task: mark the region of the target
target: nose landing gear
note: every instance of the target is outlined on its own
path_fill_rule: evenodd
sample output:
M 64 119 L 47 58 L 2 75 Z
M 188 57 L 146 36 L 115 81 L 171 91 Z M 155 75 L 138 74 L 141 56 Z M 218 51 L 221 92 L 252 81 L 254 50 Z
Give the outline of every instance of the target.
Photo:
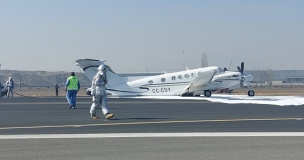
M 252 97 L 253 95 L 254 97 L 255 93 L 253 90 L 249 90 L 248 92 L 248 96 Z
M 249 83 L 248 81 L 247 86 L 249 88 L 248 95 L 249 97 L 253 97 L 255 94 L 255 92 L 251 89 L 250 85 L 250 81 Z

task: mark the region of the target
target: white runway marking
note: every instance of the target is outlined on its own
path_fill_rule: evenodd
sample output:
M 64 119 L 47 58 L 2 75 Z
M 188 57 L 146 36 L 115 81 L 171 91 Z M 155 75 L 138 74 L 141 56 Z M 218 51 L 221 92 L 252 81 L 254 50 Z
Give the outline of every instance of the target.
M 18 135 L 0 135 L 0 139 L 59 139 L 64 138 L 62 139 L 83 138 L 140 138 L 167 137 L 280 137 L 284 136 L 293 137 L 302 137 L 304 136 L 304 132 L 206 132 L 195 132 L 191 133 L 116 133 L 94 134 L 50 134 Z
M 231 104 L 262 104 L 277 105 L 281 106 L 294 105 L 303 105 L 304 103 L 304 97 L 302 96 L 258 96 L 250 97 L 246 95 L 230 95 L 214 94 L 210 97 L 206 97 L 202 96 L 198 97 L 190 97 L 170 96 L 148 96 L 128 97 L 131 98 L 154 99 L 172 99 L 193 100 L 207 100 L 213 102 L 217 102 Z

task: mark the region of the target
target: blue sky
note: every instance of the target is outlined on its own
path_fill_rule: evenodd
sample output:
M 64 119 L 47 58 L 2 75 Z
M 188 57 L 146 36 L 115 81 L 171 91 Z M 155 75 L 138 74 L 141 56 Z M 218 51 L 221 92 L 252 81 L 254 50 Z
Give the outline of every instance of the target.
M 245 62 L 245 69 L 251 70 L 256 69 L 304 69 L 304 1 L 296 0 L 283 1 L 279 0 L 257 0 L 253 1 L 239 0 L 230 1 L 220 0 L 89 0 L 0 0 L 0 57 L 1 69 L 22 70 L 71 71 L 80 71 L 74 64 L 78 58 L 107 59 L 107 63 L 117 72 L 145 72 L 148 67 L 150 71 L 174 71 L 183 70 L 182 50 L 184 53 L 184 60 L 188 68 L 200 68 L 203 51 L 208 55 L 210 65 L 222 67 L 229 67 L 232 58 L 231 70 L 235 70 L 241 62 Z

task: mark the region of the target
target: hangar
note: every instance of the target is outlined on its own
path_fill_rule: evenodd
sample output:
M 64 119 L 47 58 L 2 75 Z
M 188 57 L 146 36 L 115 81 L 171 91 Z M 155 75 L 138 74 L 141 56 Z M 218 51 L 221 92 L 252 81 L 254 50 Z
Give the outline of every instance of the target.
M 265 82 L 270 80 L 274 82 L 289 83 L 304 83 L 304 70 L 251 70 L 246 72 L 253 75 L 254 77 L 253 82 Z

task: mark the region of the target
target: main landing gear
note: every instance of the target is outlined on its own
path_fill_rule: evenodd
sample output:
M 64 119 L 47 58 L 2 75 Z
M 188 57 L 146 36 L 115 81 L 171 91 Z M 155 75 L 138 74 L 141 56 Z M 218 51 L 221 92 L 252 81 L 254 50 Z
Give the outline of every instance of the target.
M 204 93 L 205 98 L 206 97 L 210 97 L 212 95 L 212 91 L 210 90 L 205 90 Z

